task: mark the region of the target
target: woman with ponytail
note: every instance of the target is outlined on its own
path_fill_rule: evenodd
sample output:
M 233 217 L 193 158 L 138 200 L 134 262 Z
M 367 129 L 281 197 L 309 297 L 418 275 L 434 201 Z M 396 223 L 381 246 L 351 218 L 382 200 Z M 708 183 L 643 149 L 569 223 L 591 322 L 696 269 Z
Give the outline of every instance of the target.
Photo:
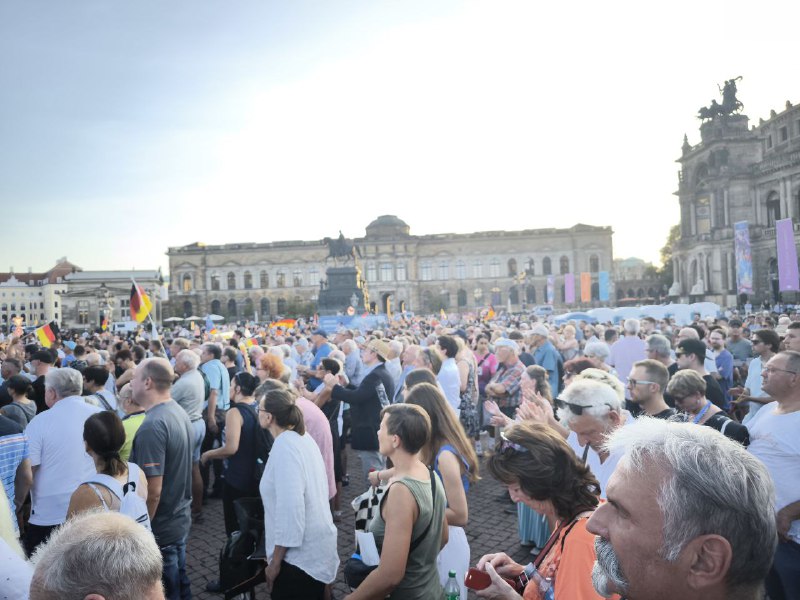
M 91 416 L 85 421 L 83 435 L 87 454 L 92 458 L 96 466 L 97 476 L 79 486 L 72 495 L 67 514 L 68 518 L 84 511 L 101 508 L 107 510 L 120 511 L 126 485 L 132 483 L 133 490 L 142 500 L 137 506 L 144 506 L 147 499 L 147 478 L 135 463 L 126 462 L 119 456 L 126 437 L 122 422 L 114 411 L 102 411 Z M 149 528 L 149 517 L 143 525 Z
M 318 446 L 305 431 L 303 413 L 295 401 L 296 395 L 286 387 L 278 387 L 268 380 L 255 391 L 260 425 L 272 434 L 274 442 L 259 488 L 264 506 L 265 544 L 267 559 L 266 580 L 273 600 L 296 598 L 311 600 L 324 600 L 326 585 L 335 580 L 339 564 L 337 548 L 337 530 L 333 523 L 328 498 L 328 487 L 325 466 Z

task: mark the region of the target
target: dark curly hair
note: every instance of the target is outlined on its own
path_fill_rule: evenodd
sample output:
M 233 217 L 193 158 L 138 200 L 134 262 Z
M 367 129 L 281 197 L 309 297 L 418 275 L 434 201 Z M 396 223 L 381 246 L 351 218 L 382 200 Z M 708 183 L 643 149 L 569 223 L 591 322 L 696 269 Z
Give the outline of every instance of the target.
M 599 502 L 600 487 L 596 478 L 585 464 L 580 461 L 566 441 L 554 430 L 548 426 L 536 423 L 519 423 L 505 430 L 503 435 L 506 439 L 496 452 L 490 456 L 487 466 L 493 477 L 506 485 L 519 484 L 524 493 L 539 501 L 551 501 L 559 518 L 569 520 L 584 511 L 596 508 Z

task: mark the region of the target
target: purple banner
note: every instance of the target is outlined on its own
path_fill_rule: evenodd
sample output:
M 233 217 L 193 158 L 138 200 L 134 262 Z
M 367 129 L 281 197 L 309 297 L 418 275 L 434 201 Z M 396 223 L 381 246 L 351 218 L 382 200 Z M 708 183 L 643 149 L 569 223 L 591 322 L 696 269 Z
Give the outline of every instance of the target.
M 794 241 L 793 226 L 791 218 L 776 221 L 777 258 L 778 264 L 779 286 L 779 291 L 796 291 L 800 290 L 800 275 L 798 271 L 798 262 L 797 249 Z
M 742 294 L 753 294 L 753 280 L 751 250 L 748 221 L 741 221 L 734 224 L 734 250 L 736 263 L 737 285 L 737 293 Z
M 546 303 L 553 306 L 554 300 L 554 276 L 551 275 L 547 277 L 546 298 Z
M 575 301 L 575 285 L 574 274 L 568 272 L 565 276 L 565 304 L 573 304 Z

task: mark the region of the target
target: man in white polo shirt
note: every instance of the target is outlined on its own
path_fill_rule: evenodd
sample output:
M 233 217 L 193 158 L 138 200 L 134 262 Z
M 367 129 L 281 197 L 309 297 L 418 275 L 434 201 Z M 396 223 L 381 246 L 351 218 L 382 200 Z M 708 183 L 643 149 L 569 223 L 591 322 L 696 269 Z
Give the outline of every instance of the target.
M 85 450 L 83 439 L 84 423 L 89 416 L 100 411 L 98 407 L 88 404 L 81 395 L 83 383 L 81 373 L 74 369 L 50 369 L 45 376 L 45 402 L 50 409 L 35 416 L 28 426 L 25 432 L 29 442 L 30 460 L 33 469 L 32 504 L 31 516 L 24 540 L 27 553 L 31 555 L 37 547 L 48 538 L 52 530 L 65 521 L 71 495 L 78 486 L 96 473 L 94 463 Z

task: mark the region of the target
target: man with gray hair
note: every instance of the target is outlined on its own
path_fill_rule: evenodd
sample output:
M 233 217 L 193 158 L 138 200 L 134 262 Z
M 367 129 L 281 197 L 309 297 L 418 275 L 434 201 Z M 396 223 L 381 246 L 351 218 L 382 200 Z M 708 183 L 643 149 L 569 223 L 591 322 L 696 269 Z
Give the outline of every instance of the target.
M 621 457 L 608 485 L 607 502 L 597 507 L 586 528 L 596 535 L 596 560 L 592 575 L 594 587 L 602 595 L 620 594 L 628 600 L 756 600 L 762 597 L 762 583 L 770 567 L 777 539 L 773 508 L 775 499 L 773 483 L 766 469 L 739 444 L 710 428 L 643 417 L 630 426 L 619 429 L 608 439 L 606 450 Z
M 665 336 L 661 334 L 653 334 L 648 336 L 645 343 L 646 345 L 645 351 L 648 359 L 655 360 L 664 365 L 664 367 L 674 373 L 674 369 L 669 369 L 675 362 L 672 355 L 672 350 L 670 340 Z
M 53 534 L 47 544 L 40 547 L 32 559 L 35 564 L 30 590 L 29 600 L 164 600 L 164 593 L 161 581 L 162 561 L 159 550 L 152 535 L 132 519 L 115 511 L 88 511 L 75 516 Z
M 195 519 L 199 518 L 202 511 L 203 493 L 203 481 L 200 466 L 201 447 L 206 434 L 206 425 L 202 416 L 203 406 L 205 399 L 205 385 L 203 377 L 198 369 L 200 362 L 200 358 L 193 350 L 183 349 L 175 357 L 174 371 L 179 377 L 172 386 L 171 396 L 186 412 L 190 420 L 194 432 L 192 456 L 192 514 Z
M 50 410 L 36 415 L 28 425 L 25 432 L 29 445 L 30 460 L 33 474 L 33 484 L 31 489 L 32 505 L 30 521 L 24 537 L 24 545 L 29 556 L 37 547 L 48 538 L 53 529 L 65 521 L 71 496 L 79 485 L 96 474 L 94 462 L 86 453 L 83 438 L 84 423 L 91 415 L 100 412 L 100 408 L 87 403 L 82 396 L 83 378 L 80 372 L 74 369 L 50 369 L 45 376 L 44 399 Z

